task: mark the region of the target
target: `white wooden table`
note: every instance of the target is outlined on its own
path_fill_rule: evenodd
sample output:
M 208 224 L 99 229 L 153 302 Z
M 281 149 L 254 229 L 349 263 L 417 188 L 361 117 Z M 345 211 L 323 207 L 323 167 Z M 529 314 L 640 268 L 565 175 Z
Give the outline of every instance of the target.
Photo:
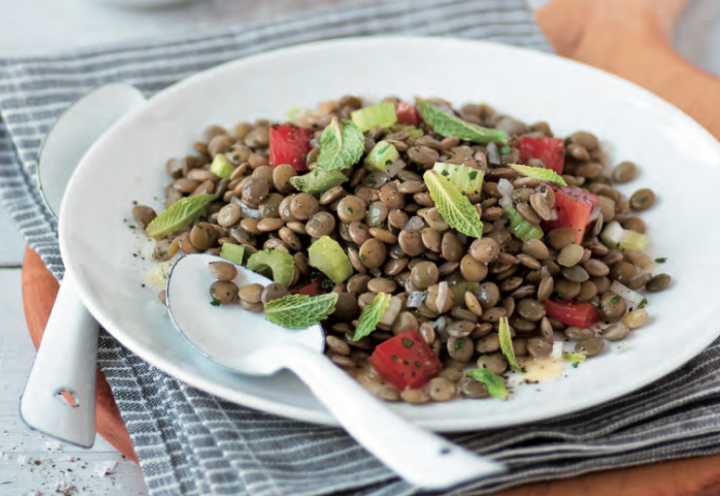
M 20 287 L 20 272 L 24 243 L 4 209 L 0 206 L 0 315 L 4 316 L 0 334 L 0 496 L 45 495 L 60 493 L 103 496 L 148 494 L 140 469 L 133 463 L 125 459 L 99 436 L 93 449 L 85 450 L 64 446 L 28 429 L 18 417 L 18 401 L 34 356 L 34 349 L 27 332 L 22 310 Z M 250 20 L 271 18 L 292 13 L 351 3 L 358 0 L 202 0 L 183 6 L 159 10 L 125 10 L 88 0 L 0 0 L 0 57 L 45 54 L 90 45 L 169 36 L 205 31 Z M 720 4 L 715 0 L 695 0 L 676 29 L 676 46 L 689 60 L 720 76 Z M 527 0 L 534 9 L 541 6 L 549 0 Z M 105 468 L 111 468 L 113 473 L 105 474 Z

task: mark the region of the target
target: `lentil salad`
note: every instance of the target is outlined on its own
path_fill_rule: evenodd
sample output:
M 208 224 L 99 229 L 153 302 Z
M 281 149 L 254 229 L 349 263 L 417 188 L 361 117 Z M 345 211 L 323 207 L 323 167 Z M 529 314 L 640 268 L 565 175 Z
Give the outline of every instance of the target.
M 211 125 L 194 146 L 197 155 L 168 160 L 166 168 L 173 181 L 166 189 L 166 211 L 158 217 L 151 208 L 136 204 L 133 217 L 156 241 L 155 258 L 168 261 L 180 253 L 210 252 L 230 260 L 211 264 L 208 270 L 217 280 L 209 290 L 212 305 L 238 304 L 281 325 L 300 328 L 322 320 L 329 357 L 385 400 L 444 401 L 455 398 L 507 397 L 504 376 L 510 369 L 522 370 L 515 357 L 548 358 L 553 352 L 556 331 L 576 341 L 575 352 L 565 356 L 573 365 L 602 352 L 606 341 L 622 340 L 647 321 L 647 301 L 637 290 L 660 291 L 670 284 L 669 274 L 652 275 L 653 261 L 643 250 L 647 241 L 645 223 L 633 213 L 650 209 L 656 198 L 650 189 L 639 189 L 628 199 L 611 186 L 635 180 L 639 169 L 630 161 L 609 170 L 608 158 L 594 135 L 581 131 L 557 140 L 546 122 L 528 125 L 482 104 L 468 104 L 457 110 L 441 99 L 418 100 L 415 105 L 391 97 L 367 107 L 360 98 L 349 96 L 320 104 L 315 112 L 293 111 L 287 124 L 240 123 L 231 131 Z M 231 280 L 237 272 L 234 262 L 265 273 L 276 282 L 267 286 L 251 285 L 238 288 Z

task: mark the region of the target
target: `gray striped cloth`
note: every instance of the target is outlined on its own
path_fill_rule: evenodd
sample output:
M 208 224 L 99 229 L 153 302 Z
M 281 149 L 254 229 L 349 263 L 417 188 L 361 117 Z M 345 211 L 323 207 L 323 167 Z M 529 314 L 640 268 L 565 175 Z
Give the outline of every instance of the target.
M 97 86 L 116 81 L 129 81 L 148 96 L 185 77 L 228 60 L 265 50 L 319 39 L 380 34 L 446 35 L 490 40 L 550 50 L 522 0 L 417 0 L 397 2 L 379 1 L 271 22 L 257 22 L 217 33 L 169 41 L 85 50 L 61 56 L 0 60 L 0 189 L 4 204 L 34 250 L 38 252 L 55 276 L 62 278 L 63 267 L 58 248 L 56 222 L 42 202 L 34 179 L 39 146 L 54 120 L 73 101 Z M 331 494 L 389 496 L 416 494 L 417 490 L 400 480 L 339 429 L 291 421 L 231 404 L 192 388 L 153 368 L 102 332 L 98 362 L 110 384 L 136 449 L 151 495 L 283 495 L 294 496 Z M 449 494 L 485 494 L 514 485 L 651 462 L 720 452 L 720 342 L 716 342 L 684 367 L 642 390 L 613 402 L 574 415 L 510 429 L 451 435 L 453 441 L 506 462 L 510 472 L 459 488 Z

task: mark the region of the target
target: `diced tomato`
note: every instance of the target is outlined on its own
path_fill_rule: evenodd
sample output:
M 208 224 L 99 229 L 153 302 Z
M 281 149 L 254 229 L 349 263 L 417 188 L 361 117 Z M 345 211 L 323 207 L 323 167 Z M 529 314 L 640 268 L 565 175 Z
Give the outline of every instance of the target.
M 401 102 L 396 105 L 397 123 L 399 124 L 417 126 L 420 122 L 420 116 L 419 112 L 415 106 L 409 103 L 405 102 Z
M 584 191 L 569 187 L 553 186 L 553 190 L 555 194 L 555 204 L 554 208 L 558 216 L 557 220 L 542 222 L 541 227 L 547 232 L 557 228 L 571 228 L 575 234 L 575 242 L 581 245 L 590 215 L 598 200 L 597 195 Z
M 520 162 L 524 164 L 531 158 L 540 159 L 547 169 L 551 169 L 561 175 L 564 167 L 564 159 L 565 153 L 564 140 L 546 137 L 541 138 L 523 137 L 519 140 L 517 147 L 520 152 Z
M 308 153 L 311 149 L 310 141 L 314 133 L 312 130 L 293 125 L 275 125 L 270 128 L 269 133 L 269 156 L 270 164 L 275 167 L 281 164 L 290 164 L 299 172 L 308 171 L 305 160 Z
M 556 319 L 569 326 L 574 326 L 582 329 L 587 328 L 600 321 L 600 317 L 599 310 L 593 304 L 586 302 L 578 302 L 549 299 L 544 302 L 547 317 Z
M 409 330 L 390 339 L 377 346 L 368 361 L 380 375 L 384 379 L 402 391 L 407 387 L 414 389 L 422 387 L 439 374 L 442 369 L 442 365 L 433 351 L 416 330 Z
M 296 285 L 296 287 L 290 290 L 290 294 L 297 294 L 311 296 L 316 296 L 330 292 L 330 288 L 323 287 L 323 282 L 326 280 L 330 281 L 323 273 L 313 281 L 300 285 Z

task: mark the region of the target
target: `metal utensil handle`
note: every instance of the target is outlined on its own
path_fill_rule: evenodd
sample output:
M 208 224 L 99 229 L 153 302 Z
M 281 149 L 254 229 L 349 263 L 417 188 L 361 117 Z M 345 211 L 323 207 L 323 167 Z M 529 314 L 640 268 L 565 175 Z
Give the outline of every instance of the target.
M 267 347 L 252 355 L 253 365 L 266 362 L 255 369 L 287 368 L 300 377 L 346 430 L 364 447 L 401 477 L 412 484 L 425 489 L 440 490 L 503 471 L 503 464 L 482 457 L 450 442 L 445 439 L 402 418 L 374 397 L 346 373 L 341 370 L 326 357 L 303 347 L 287 346 Z
M 20 414 L 25 423 L 32 428 L 71 444 L 89 448 L 93 445 L 95 437 L 96 367 L 98 335 L 98 324 L 88 312 L 77 294 L 72 274 L 66 271 L 20 402 Z

